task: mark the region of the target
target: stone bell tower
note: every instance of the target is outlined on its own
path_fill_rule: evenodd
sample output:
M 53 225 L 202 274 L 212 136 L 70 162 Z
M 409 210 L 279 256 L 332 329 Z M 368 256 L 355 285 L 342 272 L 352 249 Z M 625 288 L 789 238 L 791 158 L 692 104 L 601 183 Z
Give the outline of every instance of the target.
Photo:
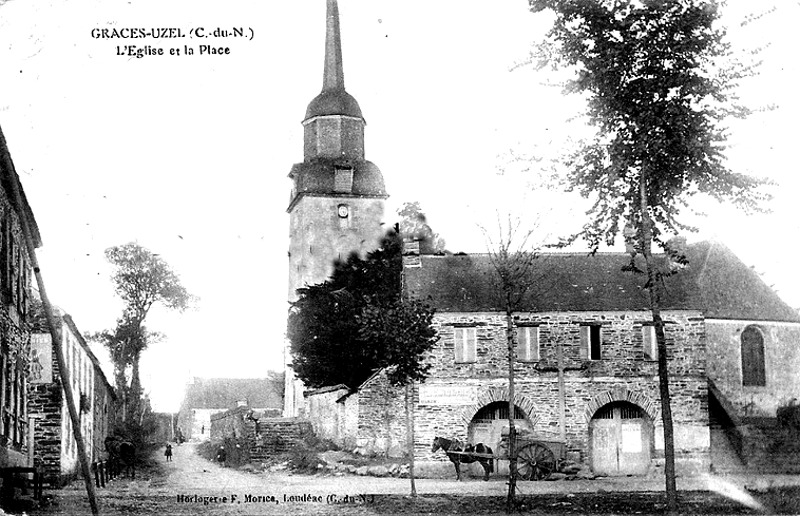
M 364 143 L 365 121 L 357 101 L 345 91 L 338 7 L 337 0 L 327 0 L 325 54 L 322 92 L 309 103 L 304 120 L 304 161 L 292 166 L 289 178 L 293 181 L 288 211 L 290 218 L 289 270 L 288 300 L 295 301 L 297 288 L 324 282 L 332 272 L 335 259 L 346 259 L 353 251 L 363 255 L 377 248 L 384 233 L 382 225 L 386 195 L 383 177 L 378 167 L 365 159 Z M 287 347 L 285 355 L 287 365 L 284 416 L 301 416 L 303 406 L 302 383 L 295 379 L 290 367 L 291 357 Z

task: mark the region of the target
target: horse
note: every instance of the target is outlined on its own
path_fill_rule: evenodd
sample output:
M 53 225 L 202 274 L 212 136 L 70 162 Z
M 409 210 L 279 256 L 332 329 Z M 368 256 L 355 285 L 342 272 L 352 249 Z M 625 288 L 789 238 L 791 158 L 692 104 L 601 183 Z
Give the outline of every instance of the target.
M 119 436 L 109 436 L 104 441 L 106 450 L 109 455 L 109 460 L 115 469 L 121 472 L 124 470 L 126 475 L 135 480 L 135 448 L 132 443 Z
M 484 481 L 488 480 L 490 473 L 494 471 L 493 458 L 484 456 L 479 456 L 471 455 L 471 453 L 476 453 L 484 455 L 493 455 L 493 450 L 481 442 L 475 445 L 469 444 L 464 444 L 457 440 L 440 437 L 435 437 L 432 445 L 431 452 L 434 453 L 439 449 L 443 450 L 454 465 L 456 472 L 458 481 L 461 481 L 460 463 L 464 463 L 468 464 L 478 461 L 484 469 Z M 466 452 L 464 453 L 451 453 L 453 452 Z

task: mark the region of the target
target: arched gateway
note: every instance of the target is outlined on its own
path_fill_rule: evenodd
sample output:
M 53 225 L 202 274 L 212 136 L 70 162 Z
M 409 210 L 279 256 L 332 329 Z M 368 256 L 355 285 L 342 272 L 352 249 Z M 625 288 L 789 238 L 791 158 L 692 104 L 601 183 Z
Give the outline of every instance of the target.
M 626 401 L 614 401 L 598 409 L 591 420 L 589 428 L 592 464 L 592 470 L 599 475 L 637 475 L 646 474 L 650 466 L 653 437 L 653 425 L 647 413 L 638 406 Z
M 507 388 L 493 387 L 483 390 L 478 395 L 476 404 L 465 408 L 462 413 L 462 417 L 468 425 L 468 439 L 474 443 L 482 442 L 492 447 L 494 451 L 502 456 L 503 450 L 501 444 L 502 436 L 508 433 L 509 397 Z M 514 397 L 514 415 L 515 427 L 519 430 L 531 432 L 538 418 L 531 399 L 518 393 Z M 507 473 L 507 464 L 501 460 L 496 466 L 496 472 L 501 475 Z

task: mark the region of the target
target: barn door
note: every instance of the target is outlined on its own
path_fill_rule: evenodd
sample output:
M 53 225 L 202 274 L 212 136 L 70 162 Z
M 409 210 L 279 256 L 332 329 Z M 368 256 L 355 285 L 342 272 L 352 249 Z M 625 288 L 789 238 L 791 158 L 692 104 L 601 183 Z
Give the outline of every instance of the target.
M 591 424 L 592 444 L 592 466 L 596 475 L 632 475 L 645 474 L 650 466 L 650 439 L 651 434 L 649 422 L 644 416 L 641 409 L 630 403 L 622 402 L 607 405 L 601 408 L 594 417 Z

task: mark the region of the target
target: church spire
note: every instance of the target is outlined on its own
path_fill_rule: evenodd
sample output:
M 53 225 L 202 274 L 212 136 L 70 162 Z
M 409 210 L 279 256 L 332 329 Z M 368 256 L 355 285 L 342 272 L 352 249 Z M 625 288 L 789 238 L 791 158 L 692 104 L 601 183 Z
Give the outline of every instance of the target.
M 322 92 L 309 104 L 304 122 L 305 123 L 316 117 L 338 115 L 361 119 L 363 124 L 363 116 L 356 100 L 345 91 L 344 81 L 342 51 L 338 5 L 337 0 L 327 0 L 325 55 Z
M 338 4 L 337 0 L 327 0 L 326 40 L 325 45 L 325 56 L 323 86 L 323 91 L 330 91 L 339 90 L 344 91 L 344 78 Z

